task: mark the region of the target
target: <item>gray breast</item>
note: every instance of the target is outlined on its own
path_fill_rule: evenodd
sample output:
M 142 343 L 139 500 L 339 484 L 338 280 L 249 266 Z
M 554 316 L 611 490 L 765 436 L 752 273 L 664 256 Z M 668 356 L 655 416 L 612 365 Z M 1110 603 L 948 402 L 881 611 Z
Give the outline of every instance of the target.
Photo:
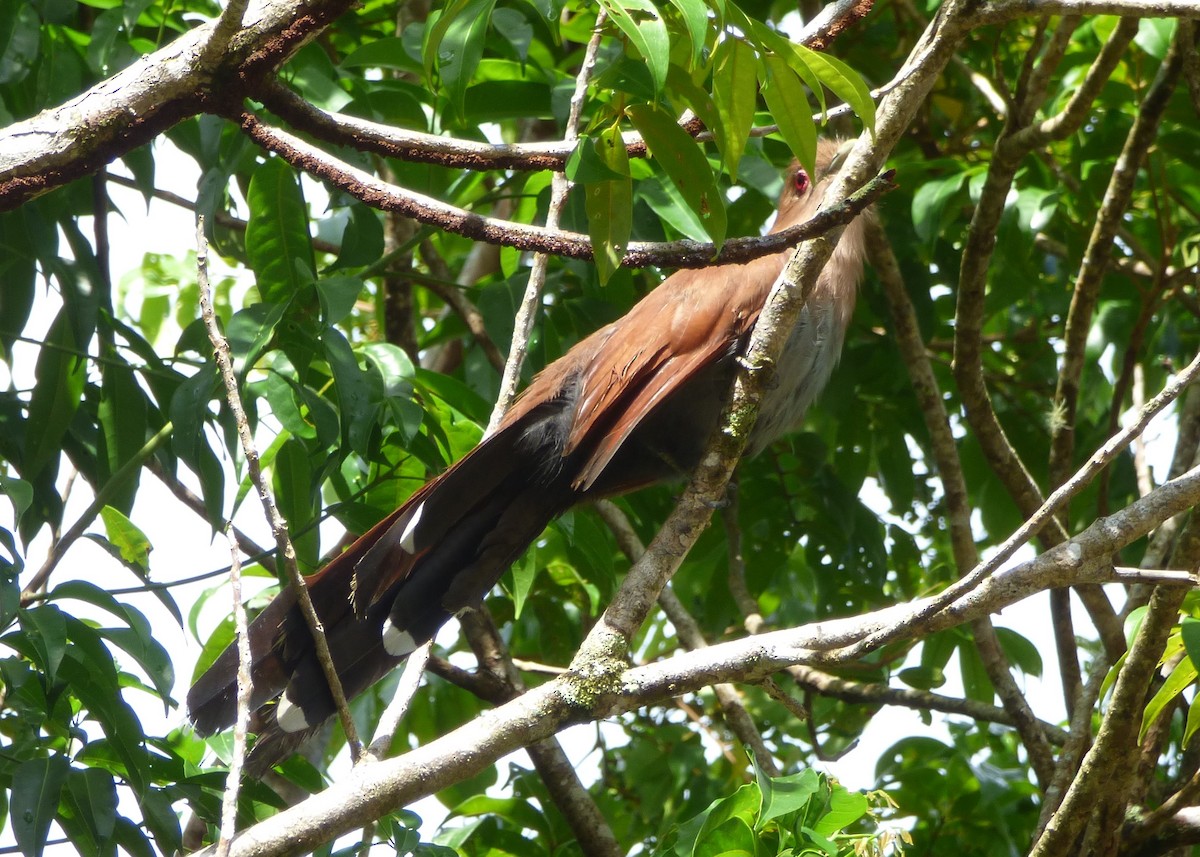
M 748 442 L 748 454 L 756 454 L 777 438 L 799 426 L 807 410 L 823 389 L 839 359 L 844 337 L 844 327 L 834 321 L 833 314 L 827 306 L 818 309 L 815 315 L 806 305 L 786 343 L 778 364 L 775 385 L 763 395 L 758 418 Z

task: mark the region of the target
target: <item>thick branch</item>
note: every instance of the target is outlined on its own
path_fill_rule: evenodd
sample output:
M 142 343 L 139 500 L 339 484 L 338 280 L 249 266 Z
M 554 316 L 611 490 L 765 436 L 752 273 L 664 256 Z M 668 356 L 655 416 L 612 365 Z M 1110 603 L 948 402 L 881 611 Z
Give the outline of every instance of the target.
M 123 70 L 67 102 L 0 131 L 0 211 L 11 210 L 34 197 L 90 173 L 150 141 L 174 125 L 205 110 L 212 93 L 236 101 L 249 92 L 262 76 L 275 70 L 321 30 L 353 5 L 349 0 L 314 0 L 300 5 L 293 0 L 261 0 L 249 24 L 231 36 L 221 33 L 222 49 L 215 59 L 205 56 L 219 24 L 215 20 L 195 28 L 162 49 L 142 57 Z

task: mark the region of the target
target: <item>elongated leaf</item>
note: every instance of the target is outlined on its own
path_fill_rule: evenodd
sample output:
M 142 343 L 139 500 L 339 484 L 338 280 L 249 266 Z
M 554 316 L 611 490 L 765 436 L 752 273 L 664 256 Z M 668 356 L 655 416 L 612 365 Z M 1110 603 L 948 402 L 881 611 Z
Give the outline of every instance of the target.
M 101 509 L 100 515 L 105 527 L 107 537 L 112 544 L 117 547 L 123 560 L 145 571 L 149 570 L 149 553 L 153 548 L 148 538 L 129 518 L 118 509 L 107 505 Z
M 737 168 L 752 127 L 756 101 L 757 65 L 754 50 L 740 39 L 727 36 L 717 45 L 713 78 L 713 97 L 720 123 L 714 130 L 716 141 L 731 181 L 736 181 Z
M 100 768 L 89 768 L 81 770 L 72 770 L 67 779 L 67 788 L 62 794 L 75 820 L 86 833 L 88 841 L 94 845 L 97 853 L 101 853 L 100 849 L 107 844 L 114 831 L 116 821 L 117 795 L 114 778 L 111 773 Z M 73 836 L 77 847 L 86 846 Z
M 852 792 L 839 785 L 833 785 L 827 812 L 814 824 L 814 829 L 819 835 L 830 836 L 842 830 L 864 816 L 870 807 L 867 797 L 859 792 Z
M 709 838 L 731 821 L 735 822 L 732 829 L 737 831 L 730 842 L 730 847 L 741 848 L 746 841 L 742 836 L 740 828 L 744 827 L 747 832 L 752 832 L 755 815 L 761 804 L 761 796 L 758 786 L 752 782 L 738 788 L 733 794 L 714 803 L 705 813 L 705 820 L 698 833 L 692 854 L 697 855 L 719 854 L 721 851 L 712 851 L 707 844 Z
M 801 55 L 795 49 L 796 45 L 784 36 L 760 21 L 748 18 L 735 8 L 731 7 L 731 17 L 763 47 L 772 52 L 776 57 L 780 58 L 793 70 L 816 97 L 822 113 L 826 111 L 826 102 L 825 93 L 820 80 L 804 61 Z
M 121 693 L 116 668 L 109 650 L 95 630 L 76 619 L 70 619 L 68 623 L 69 635 L 72 644 L 60 668 L 61 674 L 90 716 L 98 722 L 123 769 L 123 774 L 133 788 L 140 791 L 144 788 L 149 777 L 149 760 L 144 749 L 145 737 L 138 719 Z
M 1189 706 L 1183 736 L 1183 746 L 1189 747 L 1191 742 L 1192 737 L 1200 726 L 1200 696 L 1196 696 Z
M 1161 713 L 1171 705 L 1181 692 L 1196 681 L 1198 673 L 1197 666 L 1188 657 L 1178 662 L 1166 680 L 1145 707 L 1139 734 L 1139 742 L 1143 739 L 1147 731 Z
M 1180 634 L 1182 643 L 1189 658 L 1200 667 L 1200 619 L 1186 617 L 1181 621 Z
M 272 339 L 287 307 L 287 303 L 263 303 L 254 304 L 234 313 L 227 326 L 226 335 L 229 343 L 237 374 L 242 378 L 255 364 Z
M 661 93 L 667 77 L 670 60 L 670 37 L 666 24 L 657 8 L 650 0 L 601 0 L 601 4 L 616 25 L 629 40 L 647 63 L 656 94 Z
M 813 121 L 804 87 L 794 72 L 783 60 L 776 56 L 767 56 L 764 61 L 765 73 L 762 90 L 770 112 L 782 135 L 796 157 L 811 176 L 814 172 L 817 138 L 816 126 Z
M 20 851 L 26 857 L 40 857 L 45 846 L 50 825 L 56 816 L 60 797 L 70 766 L 66 758 L 55 754 L 49 757 L 31 759 L 20 764 L 13 773 L 10 808 L 10 823 Z
M 334 379 L 343 439 L 356 452 L 365 456 L 370 436 L 374 428 L 378 397 L 373 395 L 370 376 L 360 368 L 346 338 L 335 328 L 327 328 L 321 335 L 321 342 Z
M 692 853 L 694 857 L 755 857 L 757 850 L 756 844 L 757 839 L 751 826 L 742 818 L 736 817 L 727 820 L 715 828 L 707 830 L 697 841 Z
M 618 180 L 595 182 L 585 186 L 585 207 L 588 219 L 590 237 L 593 243 L 595 263 L 600 284 L 606 283 L 617 269 L 624 254 L 632 231 L 632 182 L 628 176 L 628 158 L 618 125 L 614 125 L 601 133 L 596 141 L 595 147 L 601 161 L 615 172 L 627 176 Z
M 125 627 L 99 629 L 101 636 L 113 642 L 133 657 L 144 670 L 164 701 L 169 701 L 174 683 L 174 674 L 170 656 L 155 636 L 154 629 L 144 615 L 132 606 L 119 601 L 109 592 L 89 582 L 76 580 L 57 585 L 48 595 L 48 600 L 74 599 L 88 603 L 105 610 L 123 622 Z M 182 620 L 172 604 L 172 611 L 182 627 Z
M 796 774 L 779 777 L 767 777 L 756 765 L 755 770 L 761 796 L 761 802 L 757 824 L 759 830 L 768 822 L 778 817 L 804 808 L 820 788 L 820 776 L 815 770 L 807 768 Z
M 43 605 L 21 612 L 19 616 L 21 626 L 34 651 L 48 682 L 53 683 L 57 677 L 57 672 L 66 653 L 67 643 L 66 618 L 56 605 Z
M 303 442 L 295 438 L 289 438 L 276 454 L 272 469 L 272 478 L 274 491 L 281 513 L 287 522 L 298 560 L 304 573 L 308 573 L 317 566 L 319 559 L 319 535 L 315 526 L 310 527 L 316 515 L 313 473 L 308 454 Z
M 78 353 L 68 312 L 65 308 L 56 318 L 46 338 L 48 347 L 40 350 L 35 370 L 36 383 L 33 389 L 25 431 L 26 445 L 22 473 L 30 478 L 38 473 L 61 452 L 63 437 L 80 403 L 86 379 L 86 360 Z
M 398 37 L 384 37 L 374 39 L 359 47 L 343 58 L 339 64 L 343 68 L 356 68 L 360 67 L 385 68 L 415 72 L 420 72 L 420 65 L 413 60 L 404 49 L 403 40 Z
M 448 21 L 443 37 L 437 47 L 437 66 L 442 85 L 449 96 L 454 114 L 460 118 L 464 117 L 465 92 L 481 60 L 495 0 L 471 0 L 456 11 L 453 19 Z
M 691 62 L 693 66 L 699 65 L 702 59 L 709 26 L 708 8 L 702 0 L 669 0 L 678 11 L 691 44 Z
M 664 110 L 648 105 L 636 105 L 627 109 L 627 113 L 643 137 L 654 159 L 662 166 L 689 206 L 699 217 L 710 237 L 719 249 L 726 235 L 727 223 L 724 201 L 716 185 L 711 168 L 700 146 Z
M 842 61 L 830 55 L 816 52 L 802 46 L 793 44 L 792 48 L 808 67 L 826 86 L 851 107 L 867 128 L 873 132 L 875 124 L 875 106 L 868 87 L 859 75 Z
M 118 363 L 115 355 L 110 355 L 111 362 L 104 363 L 101 397 L 97 412 L 103 440 L 102 477 L 106 482 L 124 464 L 133 459 L 145 444 L 147 433 L 147 405 L 146 396 L 134 377 L 132 368 Z M 140 468 L 129 476 L 122 485 L 109 498 L 110 505 L 127 513 L 131 508 L 139 481 Z
M 968 177 L 967 173 L 955 173 L 944 178 L 931 180 L 922 185 L 913 196 L 911 207 L 914 230 L 921 240 L 930 242 L 939 234 L 946 206 L 962 189 Z
M 308 221 L 304 199 L 294 170 L 280 159 L 272 158 L 254 171 L 247 195 L 250 211 L 246 234 L 246 251 L 249 264 L 255 274 L 260 296 L 266 303 L 284 303 L 303 287 L 311 284 L 315 277 L 315 264 L 308 228 Z

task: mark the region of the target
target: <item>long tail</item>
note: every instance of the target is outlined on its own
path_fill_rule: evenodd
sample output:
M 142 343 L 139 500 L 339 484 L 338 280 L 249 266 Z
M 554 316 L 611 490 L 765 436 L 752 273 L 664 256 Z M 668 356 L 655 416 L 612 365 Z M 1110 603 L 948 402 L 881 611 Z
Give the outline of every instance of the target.
M 416 494 L 308 580 L 310 593 L 323 627 L 346 697 L 353 697 L 377 681 L 433 635 L 449 617 L 477 603 L 552 519 L 576 501 L 565 473 L 530 474 L 541 461 L 527 427 L 512 424 L 484 442 Z M 261 772 L 293 750 L 334 712 L 334 704 L 313 649 L 312 637 L 288 587 L 250 625 L 253 691 L 251 701 L 258 738 L 247 767 L 251 773 Z M 236 717 L 236 648 L 227 648 L 191 689 L 187 699 L 189 714 L 198 732 L 206 735 L 231 725 Z

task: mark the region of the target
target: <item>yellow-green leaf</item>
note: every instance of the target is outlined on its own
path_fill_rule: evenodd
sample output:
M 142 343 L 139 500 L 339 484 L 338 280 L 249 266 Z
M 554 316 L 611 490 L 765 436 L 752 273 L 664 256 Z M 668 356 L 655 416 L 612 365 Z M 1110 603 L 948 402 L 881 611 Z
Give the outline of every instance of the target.
M 767 56 L 764 61 L 763 94 L 773 119 L 779 127 L 780 133 L 809 175 L 814 174 L 817 137 L 816 127 L 813 121 L 804 87 L 795 73 L 783 60 L 776 56 Z
M 670 58 L 670 42 L 669 33 L 661 14 L 650 0 L 601 0 L 601 4 L 614 22 L 645 60 L 649 69 L 656 93 L 661 93 L 667 77 Z
M 708 235 L 719 248 L 725 238 L 727 223 L 724 201 L 716 185 L 712 171 L 700 145 L 663 110 L 650 105 L 635 105 L 626 111 L 645 141 L 652 155 L 679 190 L 685 202 L 698 216 Z
M 100 516 L 105 526 L 106 537 L 118 550 L 124 561 L 145 571 L 149 571 L 149 563 L 148 559 L 152 546 L 148 538 L 132 521 L 116 508 L 105 505 L 100 512 Z
M 1163 711 L 1179 694 L 1197 679 L 1197 667 L 1190 659 L 1185 658 L 1176 665 L 1166 680 L 1147 705 L 1144 711 L 1138 740 L 1141 741 L 1149 728 Z
M 606 283 L 618 267 L 627 247 L 632 230 L 632 182 L 628 175 L 628 158 L 618 124 L 614 124 L 600 133 L 595 142 L 595 153 L 608 168 L 624 178 L 590 183 L 585 186 L 585 207 L 598 277 L 602 285 Z
M 755 51 L 740 38 L 727 37 L 717 45 L 713 81 L 713 96 L 720 123 L 714 130 L 716 141 L 731 180 L 736 180 L 737 168 L 752 127 L 756 101 L 757 65 Z

